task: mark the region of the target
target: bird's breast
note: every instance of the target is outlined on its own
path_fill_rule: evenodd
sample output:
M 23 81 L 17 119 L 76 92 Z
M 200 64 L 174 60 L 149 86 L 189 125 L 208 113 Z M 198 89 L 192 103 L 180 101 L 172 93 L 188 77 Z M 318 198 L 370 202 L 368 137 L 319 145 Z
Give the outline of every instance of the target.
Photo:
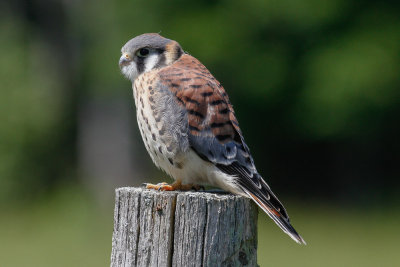
M 173 95 L 171 95 L 165 90 L 158 85 L 157 80 L 148 75 L 142 75 L 134 82 L 133 89 L 136 107 L 138 124 L 141 135 L 146 148 L 150 156 L 155 164 L 172 176 L 178 171 L 183 168 L 184 163 L 185 145 L 185 138 L 182 138 L 185 130 L 178 128 L 183 119 L 175 112 L 173 112 Z

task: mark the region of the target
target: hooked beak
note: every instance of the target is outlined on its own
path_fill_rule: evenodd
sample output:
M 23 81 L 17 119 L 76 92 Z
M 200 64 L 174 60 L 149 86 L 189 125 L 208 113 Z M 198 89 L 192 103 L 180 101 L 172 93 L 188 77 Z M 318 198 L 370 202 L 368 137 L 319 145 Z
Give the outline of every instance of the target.
M 119 65 L 121 67 L 128 65 L 132 60 L 128 54 L 127 53 L 123 53 L 121 57 L 120 56 Z

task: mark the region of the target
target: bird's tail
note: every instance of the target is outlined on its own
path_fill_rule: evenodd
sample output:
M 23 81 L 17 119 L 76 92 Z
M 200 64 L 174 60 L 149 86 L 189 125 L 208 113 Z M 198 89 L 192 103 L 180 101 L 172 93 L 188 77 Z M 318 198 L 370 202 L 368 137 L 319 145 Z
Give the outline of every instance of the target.
M 255 186 L 253 188 L 249 188 L 248 184 L 241 186 L 243 190 L 249 197 L 253 199 L 256 204 L 272 219 L 277 225 L 297 243 L 306 245 L 305 241 L 297 232 L 290 223 L 289 217 L 285 209 L 281 203 L 278 199 L 270 189 L 268 185 L 261 178 L 261 190 Z

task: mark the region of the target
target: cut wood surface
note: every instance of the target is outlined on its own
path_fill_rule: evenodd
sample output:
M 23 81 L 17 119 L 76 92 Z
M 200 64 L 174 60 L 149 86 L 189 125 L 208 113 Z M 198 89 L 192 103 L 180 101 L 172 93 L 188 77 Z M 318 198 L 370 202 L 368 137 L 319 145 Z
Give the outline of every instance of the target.
M 116 190 L 116 197 L 112 243 L 111 266 L 257 266 L 257 208 L 248 198 L 227 194 L 203 192 L 161 192 L 139 188 L 124 187 Z

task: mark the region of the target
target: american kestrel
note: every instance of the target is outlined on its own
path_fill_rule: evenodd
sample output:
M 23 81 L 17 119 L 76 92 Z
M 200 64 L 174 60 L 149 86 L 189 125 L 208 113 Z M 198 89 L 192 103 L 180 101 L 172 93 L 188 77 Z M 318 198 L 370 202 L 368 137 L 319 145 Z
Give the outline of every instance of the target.
M 284 207 L 257 171 L 248 147 L 245 142 L 233 109 L 227 94 L 222 86 L 213 76 L 202 63 L 192 56 L 186 53 L 176 41 L 168 39 L 154 33 L 139 35 L 127 42 L 121 49 L 122 55 L 119 61 L 120 70 L 132 83 L 139 128 L 146 148 L 155 164 L 176 180 L 170 185 L 163 183 L 155 185 L 148 184 L 147 188 L 163 190 L 186 190 L 191 189 L 196 185 L 212 185 L 233 193 L 249 197 L 286 233 L 297 243 L 306 244 L 303 239 L 290 224 L 289 217 Z

